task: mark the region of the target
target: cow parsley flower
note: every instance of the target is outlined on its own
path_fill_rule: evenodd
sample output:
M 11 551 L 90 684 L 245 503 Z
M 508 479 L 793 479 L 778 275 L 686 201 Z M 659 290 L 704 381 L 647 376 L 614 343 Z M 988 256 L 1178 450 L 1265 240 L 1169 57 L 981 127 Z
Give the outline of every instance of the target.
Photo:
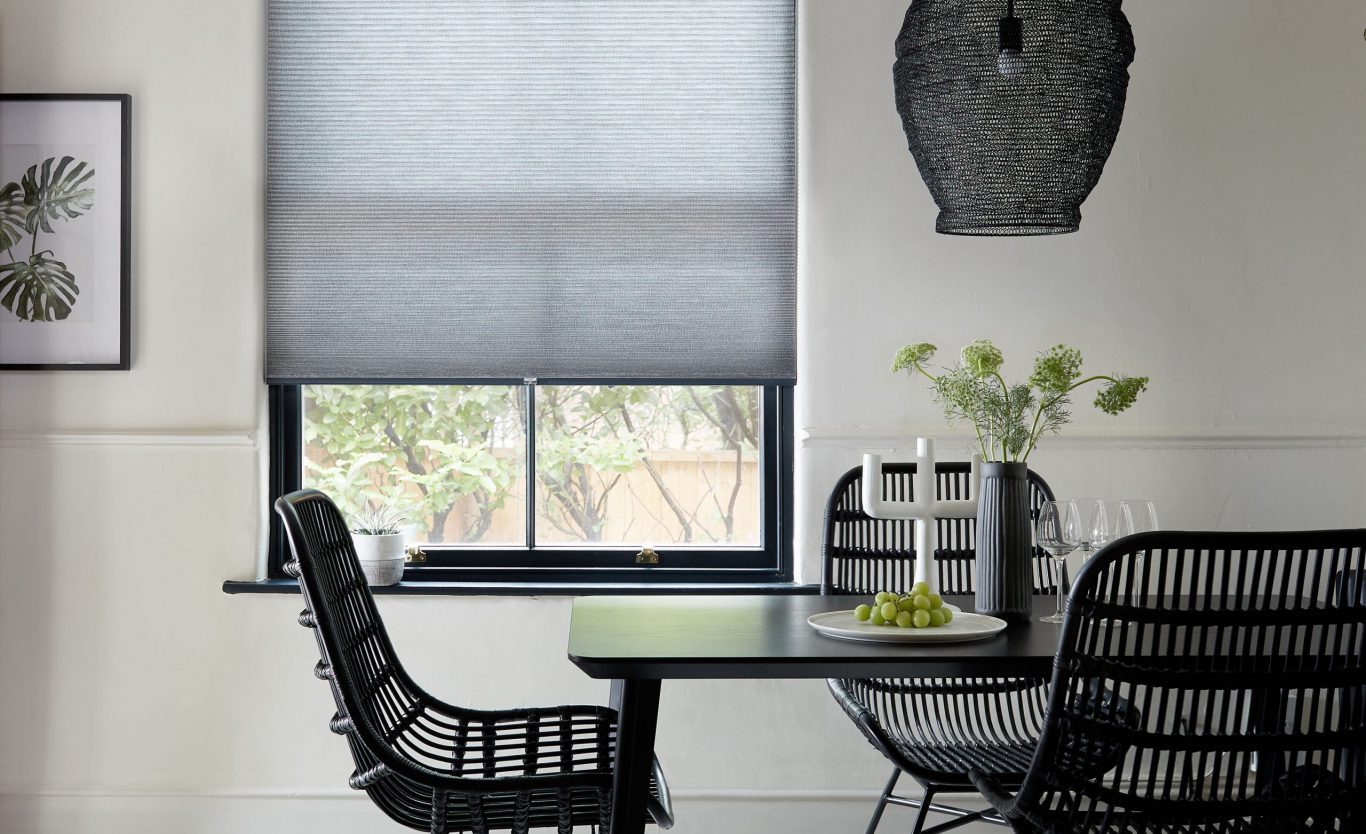
M 892 372 L 915 369 L 933 357 L 937 349 L 935 345 L 927 343 L 916 343 L 901 348 L 894 357 Z
M 997 373 L 1004 361 L 1002 352 L 988 340 L 977 340 L 961 349 L 961 363 L 976 376 L 982 376 Z
M 1134 404 L 1139 393 L 1145 391 L 1149 381 L 1149 377 L 1129 377 L 1121 375 L 1099 391 L 1094 399 L 1094 405 L 1106 413 L 1112 415 L 1116 415 L 1126 410 Z
M 1081 375 L 1082 355 L 1078 349 L 1058 344 L 1036 358 L 1034 369 L 1028 381 L 1030 386 L 1046 394 L 1062 394 L 1067 392 Z

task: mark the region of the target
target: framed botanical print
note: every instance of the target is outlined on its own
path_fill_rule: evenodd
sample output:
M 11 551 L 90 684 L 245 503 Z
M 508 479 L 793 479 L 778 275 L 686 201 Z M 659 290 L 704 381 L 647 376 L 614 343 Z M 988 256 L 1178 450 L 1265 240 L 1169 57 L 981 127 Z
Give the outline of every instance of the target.
M 0 370 L 127 370 L 130 366 L 130 173 L 131 97 L 127 95 L 0 94 Z

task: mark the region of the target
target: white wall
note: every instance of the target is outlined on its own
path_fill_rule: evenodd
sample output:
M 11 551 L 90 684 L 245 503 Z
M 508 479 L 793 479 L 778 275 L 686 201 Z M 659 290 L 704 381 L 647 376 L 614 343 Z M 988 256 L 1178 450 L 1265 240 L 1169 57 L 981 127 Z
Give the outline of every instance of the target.
M 1079 411 L 1077 425 L 1037 453 L 1037 465 L 1063 493 L 1152 495 L 1171 526 L 1300 527 L 1361 524 L 1366 495 L 1366 423 L 1362 411 L 1366 173 L 1365 57 L 1356 2 L 1149 1 L 1129 8 L 1139 46 L 1126 122 L 1077 236 L 1009 241 L 934 236 L 934 208 L 906 150 L 890 95 L 891 48 L 905 0 L 805 1 L 802 52 L 803 336 L 799 398 L 799 552 L 814 555 L 824 490 L 863 448 L 895 447 L 918 431 L 948 436 L 922 387 L 885 372 L 900 344 L 929 339 L 951 349 L 979 335 L 996 339 L 1021 375 L 1034 352 L 1061 340 L 1081 346 L 1096 367 L 1152 375 L 1153 389 L 1121 419 Z M 8 0 L 0 11 L 0 89 L 7 91 L 114 91 L 134 94 L 134 371 L 2 375 L 0 386 L 0 832 L 307 830 L 324 821 L 335 831 L 386 830 L 377 813 L 345 791 L 345 746 L 325 729 L 329 695 L 311 675 L 312 638 L 292 623 L 298 598 L 223 596 L 220 581 L 255 574 L 263 513 L 260 357 L 262 247 L 263 9 L 244 0 Z M 884 767 L 839 714 L 819 681 L 666 685 L 658 746 L 680 798 L 681 832 L 857 830 Z M 381 605 L 415 673 L 451 699 L 477 706 L 606 699 L 606 685 L 583 677 L 563 658 L 569 605 L 564 599 L 383 598 Z
M 990 337 L 1004 350 L 1011 373 L 1026 376 L 1035 353 L 1061 341 L 1082 348 L 1091 369 L 1149 375 L 1154 383 L 1131 412 L 1113 418 L 1087 407 L 1088 397 L 1077 396 L 1076 421 L 1060 439 L 1047 439 L 1030 461 L 1062 495 L 1153 496 L 1169 527 L 1228 528 L 1350 526 L 1365 521 L 1366 373 L 1353 360 L 1366 342 L 1366 109 L 1366 55 L 1359 7 L 1349 2 L 1313 3 L 1149 0 L 1126 4 L 1138 44 L 1123 127 L 1101 182 L 1084 206 L 1081 232 L 1057 238 L 981 239 L 933 235 L 935 207 L 921 184 L 889 97 L 889 38 L 898 28 L 905 3 L 807 3 L 804 105 L 804 249 L 800 424 L 808 433 L 800 484 L 802 518 L 815 519 L 827 483 L 857 461 L 856 449 L 895 447 L 917 433 L 946 434 L 925 385 L 887 372 L 895 349 L 910 342 L 933 341 L 951 363 L 961 344 Z M 803 527 L 808 551 L 818 543 L 819 529 Z

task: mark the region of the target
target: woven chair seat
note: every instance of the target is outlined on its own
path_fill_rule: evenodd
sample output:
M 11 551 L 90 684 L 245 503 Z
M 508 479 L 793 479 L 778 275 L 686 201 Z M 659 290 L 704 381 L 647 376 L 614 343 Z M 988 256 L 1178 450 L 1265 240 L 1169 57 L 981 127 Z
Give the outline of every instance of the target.
M 1293 822 L 1269 821 L 1253 816 L 1223 820 L 1193 820 L 1174 822 L 1169 819 L 1152 819 L 1140 813 L 1124 813 L 1113 811 L 1107 815 L 1098 813 L 1095 819 L 1082 821 L 1073 820 L 1063 824 L 1049 823 L 1037 829 L 1044 834 L 1329 834 L 1336 831 L 1353 832 L 1357 830 L 1333 827 L 1333 823 L 1327 820 L 1316 823 L 1310 816 L 1297 825 Z
M 1189 823 L 1174 823 L 1146 820 L 1140 815 L 1133 815 L 1122 819 L 1116 818 L 1078 826 L 1071 824 L 1061 829 L 1049 827 L 1039 830 L 1048 834 L 1271 834 L 1268 829 L 1255 827 L 1250 820 L 1243 819 L 1217 822 Z
M 531 791 L 525 801 L 517 793 L 485 794 L 480 797 L 479 807 L 488 831 L 515 830 L 518 822 L 518 802 L 526 802 L 525 825 L 530 829 L 596 825 L 605 830 L 604 815 L 610 812 L 608 797 L 611 784 L 599 789 L 568 789 L 568 811 L 563 810 L 564 790 Z M 448 810 L 448 832 L 474 830 L 474 816 L 467 801 L 461 801 L 459 805 Z M 657 784 L 651 780 L 651 795 L 658 798 Z
M 616 734 L 616 712 L 599 706 L 578 706 L 498 712 L 464 710 L 436 701 L 415 703 L 402 713 L 402 731 L 390 730 L 382 734 L 417 772 L 390 770 L 358 742 L 351 746 L 357 765 L 349 781 L 353 788 L 364 790 L 392 818 L 404 825 L 422 830 L 443 828 L 432 821 L 443 821 L 445 831 L 489 831 L 600 825 L 610 809 L 611 763 Z M 499 790 L 500 783 L 529 777 L 532 785 L 520 790 Z M 332 720 L 333 731 L 348 732 L 352 725 L 338 714 Z M 452 788 L 448 780 L 453 777 L 471 780 L 467 791 Z M 545 787 L 534 786 L 537 779 L 548 783 Z
M 897 750 L 911 765 L 924 772 L 934 774 L 947 782 L 973 768 L 993 774 L 1002 784 L 1020 783 L 1028 771 L 1037 747 L 1037 737 L 1026 743 L 1012 743 L 996 741 L 950 744 L 934 744 L 898 739 L 893 740 Z M 1103 773 L 1112 769 L 1119 764 L 1125 750 L 1124 745 L 1109 743 L 1089 747 L 1085 752 L 1086 763 L 1078 768 L 1084 772 Z
M 925 680 L 905 679 L 846 679 L 829 681 L 830 687 L 847 714 L 863 729 L 870 742 L 902 770 L 945 787 L 972 787 L 966 773 L 973 768 L 984 770 L 1006 783 L 1015 783 L 1027 769 L 1035 749 L 1046 689 L 1043 680 L 1013 678 L 991 679 L 954 678 Z
M 422 830 L 433 828 L 433 819 L 444 819 L 445 831 L 494 831 L 603 825 L 610 810 L 612 775 L 611 764 L 618 720 L 615 711 L 601 706 L 577 706 L 493 712 L 461 709 L 434 700 L 414 712 L 415 716 L 394 740 L 394 749 L 405 751 L 431 775 L 429 779 L 411 778 L 385 769 L 363 746 L 352 744 L 357 766 L 350 779 L 353 788 L 362 789 L 392 818 L 404 825 Z M 443 813 L 433 797 L 446 777 L 472 778 L 471 791 L 448 791 Z M 499 780 L 535 777 L 554 784 L 522 790 L 498 790 Z M 659 786 L 652 776 L 649 792 L 658 800 Z M 333 719 L 334 730 L 347 727 L 339 716 Z M 567 779 L 573 786 L 558 784 Z
M 1028 770 L 1037 746 L 1047 689 L 1043 679 L 1013 678 L 985 679 L 950 678 L 920 681 L 912 679 L 850 679 L 831 683 L 850 717 L 873 732 L 871 740 L 902 769 L 942 785 L 970 787 L 969 769 L 990 773 L 1003 784 L 1019 784 Z M 1116 741 L 1100 741 L 1085 745 L 1070 745 L 1058 754 L 1082 773 L 1103 773 L 1114 767 L 1123 756 L 1124 745 Z M 1104 689 L 1099 697 L 1086 695 L 1084 713 L 1117 727 L 1135 727 L 1141 718 L 1129 703 Z
M 548 788 L 535 790 L 461 794 L 453 793 L 447 798 L 443 814 L 433 802 L 433 792 L 429 786 L 400 777 L 392 777 L 366 789 L 368 795 L 391 818 L 402 825 L 422 831 L 470 832 L 551 829 L 562 831 L 581 826 L 597 826 L 605 831 L 610 812 L 611 777 L 609 772 L 601 777 L 596 785 L 573 788 Z M 658 799 L 658 784 L 652 778 L 650 788 L 652 797 Z
M 475 711 L 435 699 L 411 679 L 397 658 L 358 561 L 344 520 L 334 504 L 322 493 L 308 489 L 281 497 L 275 505 L 283 520 L 295 558 L 285 569 L 300 579 L 305 606 L 297 622 L 315 631 L 320 657 L 313 673 L 329 683 L 337 709 L 328 726 L 347 740 L 355 766 L 348 785 L 367 794 L 387 816 L 406 827 L 435 833 L 508 831 L 518 834 L 549 827 L 563 834 L 584 825 L 608 832 L 619 717 L 614 709 L 596 705 Z M 656 760 L 650 783 L 649 816 L 662 828 L 673 825 L 668 791 Z
M 977 743 L 931 745 L 897 739 L 894 743 L 899 754 L 919 771 L 945 782 L 958 779 L 970 769 L 976 767 L 996 775 L 1003 782 L 1015 782 L 1023 778 L 1033 757 L 1035 744 Z

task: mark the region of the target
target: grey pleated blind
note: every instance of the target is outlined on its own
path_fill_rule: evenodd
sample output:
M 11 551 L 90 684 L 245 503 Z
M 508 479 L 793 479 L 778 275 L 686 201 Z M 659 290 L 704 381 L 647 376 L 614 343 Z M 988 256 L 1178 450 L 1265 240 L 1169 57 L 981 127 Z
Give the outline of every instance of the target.
M 521 378 L 780 381 L 795 379 L 796 241 L 794 1 L 782 0 L 268 0 L 267 378 L 272 382 Z

